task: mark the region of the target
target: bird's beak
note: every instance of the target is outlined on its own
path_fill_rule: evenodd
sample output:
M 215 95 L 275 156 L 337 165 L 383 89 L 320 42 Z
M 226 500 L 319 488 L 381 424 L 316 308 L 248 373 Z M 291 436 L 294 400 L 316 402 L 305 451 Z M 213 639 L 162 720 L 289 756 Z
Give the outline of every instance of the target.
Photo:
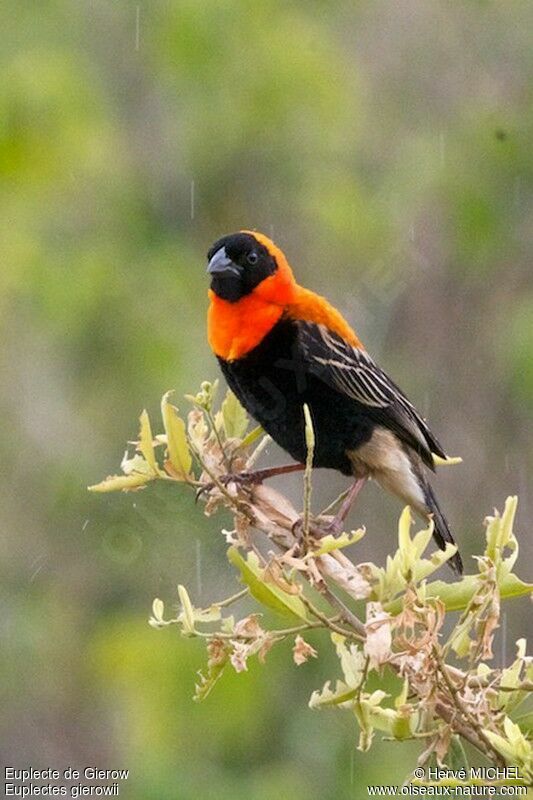
M 209 262 L 207 269 L 207 272 L 211 274 L 224 274 L 240 276 L 240 271 L 236 264 L 227 256 L 225 248 L 223 247 L 216 252 Z

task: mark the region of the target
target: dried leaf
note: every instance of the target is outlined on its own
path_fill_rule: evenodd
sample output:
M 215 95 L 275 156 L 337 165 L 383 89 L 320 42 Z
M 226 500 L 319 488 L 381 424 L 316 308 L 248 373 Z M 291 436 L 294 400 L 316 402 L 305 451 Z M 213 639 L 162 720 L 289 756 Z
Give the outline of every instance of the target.
M 262 628 L 258 621 L 260 615 L 256 614 L 251 614 L 234 624 L 231 632 L 236 637 L 243 637 L 249 641 L 245 642 L 246 647 L 238 647 L 235 640 L 232 639 L 234 661 L 232 661 L 237 671 L 241 671 L 246 668 L 246 660 L 251 656 L 257 654 L 259 661 L 263 664 L 267 654 L 273 645 L 275 641 L 274 637 Z
M 249 638 L 257 638 L 265 635 L 265 631 L 258 622 L 260 614 L 251 614 L 234 624 L 233 633 L 236 637 L 241 636 Z
M 211 692 L 218 681 L 222 676 L 224 670 L 228 662 L 231 649 L 224 640 L 214 637 L 207 643 L 208 663 L 207 677 L 200 672 L 198 673 L 200 680 L 196 685 L 193 699 L 198 702 L 204 700 Z
M 236 672 L 239 673 L 247 670 L 247 660 L 250 654 L 250 647 L 246 642 L 238 641 L 232 641 L 233 649 L 230 656 L 231 663 Z
M 355 566 L 347 560 L 347 564 L 329 554 L 319 557 L 318 561 L 322 573 L 332 580 L 353 598 L 357 600 L 361 599 L 365 599 L 372 594 L 372 585 L 365 575 L 365 571 L 362 565 Z
M 290 501 L 279 492 L 263 483 L 253 487 L 252 501 L 259 511 L 271 522 L 282 527 L 287 526 L 291 526 L 300 519 L 300 516 Z
M 290 595 L 300 595 L 300 588 L 298 584 L 287 579 L 279 560 L 274 557 L 267 565 L 263 572 L 263 580 L 267 583 L 272 583 L 286 593 Z
M 366 637 L 364 645 L 364 650 L 365 654 L 370 660 L 370 666 L 376 668 L 385 663 L 389 658 L 391 654 L 392 635 L 391 630 L 391 617 L 383 609 L 380 603 L 374 602 L 368 602 L 366 606 Z
M 207 437 L 209 433 L 209 429 L 203 412 L 198 408 L 194 408 L 187 414 L 187 428 L 189 437 L 196 450 L 202 452 L 204 448 Z
M 318 654 L 316 650 L 299 635 L 296 635 L 293 650 L 293 659 L 296 665 L 301 665 L 307 662 L 310 657 L 316 658 Z

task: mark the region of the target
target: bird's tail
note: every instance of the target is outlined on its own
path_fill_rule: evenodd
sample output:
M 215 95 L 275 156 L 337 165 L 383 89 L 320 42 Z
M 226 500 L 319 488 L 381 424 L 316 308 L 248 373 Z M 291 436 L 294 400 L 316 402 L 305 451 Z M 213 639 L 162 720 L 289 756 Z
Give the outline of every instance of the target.
M 447 543 L 456 544 L 446 519 L 439 506 L 434 493 L 428 482 L 424 480 L 422 489 L 425 497 L 428 512 L 433 516 L 434 528 L 433 536 L 439 547 L 444 550 Z M 462 575 L 463 571 L 463 561 L 458 551 L 447 562 L 450 566 L 458 575 Z

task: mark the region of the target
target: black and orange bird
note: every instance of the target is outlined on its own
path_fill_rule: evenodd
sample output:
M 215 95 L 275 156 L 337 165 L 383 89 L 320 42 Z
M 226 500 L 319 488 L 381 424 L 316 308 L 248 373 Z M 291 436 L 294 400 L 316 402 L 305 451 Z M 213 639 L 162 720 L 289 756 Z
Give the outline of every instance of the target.
M 248 230 L 221 237 L 209 250 L 207 271 L 210 275 L 208 337 L 228 384 L 246 410 L 297 463 L 255 472 L 256 479 L 302 469 L 307 457 L 303 404 L 309 407 L 315 435 L 314 467 L 335 469 L 355 479 L 334 522 L 337 531 L 364 482 L 372 477 L 381 487 L 409 504 L 421 517 L 433 519 L 435 540 L 442 549 L 455 541 L 427 478 L 426 468 L 435 471 L 433 454 L 446 459 L 444 450 L 414 406 L 385 372 L 376 364 L 343 316 L 324 298 L 297 284 L 284 253 L 265 235 Z M 448 563 L 460 574 L 464 567 L 457 551 Z

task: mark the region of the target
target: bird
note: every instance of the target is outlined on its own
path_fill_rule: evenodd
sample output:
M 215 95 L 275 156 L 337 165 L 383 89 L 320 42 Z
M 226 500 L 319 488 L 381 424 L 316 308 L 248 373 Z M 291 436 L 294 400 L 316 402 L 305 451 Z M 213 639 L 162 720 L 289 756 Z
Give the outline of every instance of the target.
M 312 467 L 334 469 L 354 480 L 337 516 L 337 526 L 341 524 L 366 480 L 371 478 L 385 490 L 406 502 L 421 518 L 433 520 L 433 536 L 441 549 L 456 542 L 428 479 L 428 471 L 435 471 L 434 454 L 446 460 L 444 449 L 409 399 L 376 363 L 342 314 L 325 298 L 298 284 L 284 252 L 267 236 L 256 231 L 244 230 L 218 238 L 207 253 L 207 270 L 209 277 L 208 340 L 228 385 L 244 408 L 296 463 L 257 471 L 258 480 L 304 468 L 307 454 L 304 404 L 309 407 L 315 439 Z M 457 550 L 447 562 L 458 575 L 463 573 L 463 563 Z

